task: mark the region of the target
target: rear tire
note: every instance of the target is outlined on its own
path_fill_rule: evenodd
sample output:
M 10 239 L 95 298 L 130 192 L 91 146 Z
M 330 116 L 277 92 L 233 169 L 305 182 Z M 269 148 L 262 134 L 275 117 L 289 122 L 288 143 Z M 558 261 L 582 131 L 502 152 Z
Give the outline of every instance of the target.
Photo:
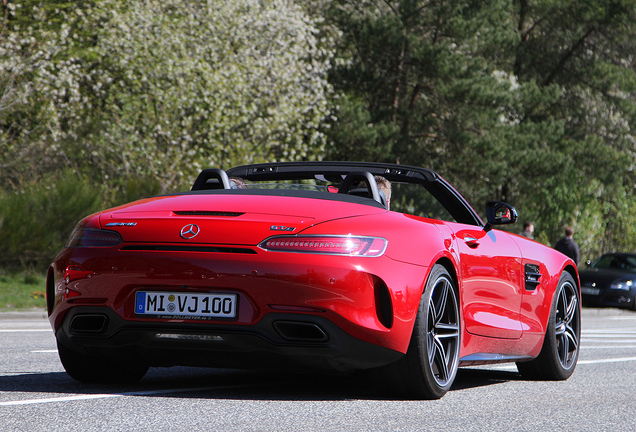
M 452 278 L 443 266 L 435 265 L 431 271 L 419 306 L 409 347 L 405 356 L 396 362 L 378 370 L 385 384 L 401 397 L 412 399 L 438 399 L 444 396 L 452 385 L 457 373 L 459 361 L 460 333 L 459 302 Z
M 581 306 L 579 291 L 573 277 L 565 271 L 561 277 L 554 298 L 542 350 L 537 358 L 528 362 L 517 362 L 517 368 L 524 378 L 547 380 L 565 380 L 571 376 L 577 364 L 580 347 L 580 328 Z
M 86 383 L 134 383 L 140 380 L 145 375 L 149 368 L 147 365 L 140 364 L 120 363 L 112 362 L 103 358 L 89 355 L 75 351 L 67 347 L 58 341 L 57 343 L 59 356 L 62 364 L 69 376 L 78 381 Z

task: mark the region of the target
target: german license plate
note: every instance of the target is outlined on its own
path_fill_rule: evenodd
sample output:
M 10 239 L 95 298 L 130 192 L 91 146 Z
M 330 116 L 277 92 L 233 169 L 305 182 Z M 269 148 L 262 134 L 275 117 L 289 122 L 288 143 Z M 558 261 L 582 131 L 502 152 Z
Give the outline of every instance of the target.
M 193 293 L 171 292 L 157 292 L 137 291 L 135 299 L 135 314 L 140 315 L 153 316 L 162 318 L 195 319 L 215 319 L 224 318 L 228 319 L 236 318 L 238 298 L 236 294 L 214 293 Z
M 581 292 L 582 294 L 591 295 L 598 295 L 600 294 L 600 290 L 599 288 L 585 287 L 581 287 Z

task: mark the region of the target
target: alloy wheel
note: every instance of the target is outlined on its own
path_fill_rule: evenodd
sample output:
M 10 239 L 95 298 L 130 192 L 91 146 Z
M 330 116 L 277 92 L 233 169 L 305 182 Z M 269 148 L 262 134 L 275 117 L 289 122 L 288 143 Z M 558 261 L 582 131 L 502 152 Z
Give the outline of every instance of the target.
M 427 350 L 429 358 L 429 366 L 437 384 L 441 387 L 448 385 L 450 381 L 454 379 L 458 361 L 460 328 L 459 327 L 459 312 L 457 299 L 450 280 L 444 275 L 436 281 L 429 301 L 428 312 L 427 339 Z
M 569 281 L 561 285 L 558 295 L 556 313 L 555 334 L 559 361 L 564 369 L 570 369 L 576 362 L 579 345 L 580 325 L 578 298 L 575 288 Z

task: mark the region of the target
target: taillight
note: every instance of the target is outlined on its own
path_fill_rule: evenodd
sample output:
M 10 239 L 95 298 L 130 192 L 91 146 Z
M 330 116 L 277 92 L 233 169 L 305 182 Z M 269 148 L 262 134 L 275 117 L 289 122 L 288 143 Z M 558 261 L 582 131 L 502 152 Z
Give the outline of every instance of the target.
M 71 235 L 66 247 L 104 247 L 117 245 L 123 242 L 123 240 L 117 232 L 113 231 L 85 228 L 76 228 Z
M 388 243 L 386 239 L 375 237 L 345 236 L 326 236 L 303 235 L 299 236 L 278 236 L 269 238 L 258 245 L 263 249 L 270 251 L 291 252 L 323 254 L 372 257 L 376 257 L 381 256 L 384 252 Z

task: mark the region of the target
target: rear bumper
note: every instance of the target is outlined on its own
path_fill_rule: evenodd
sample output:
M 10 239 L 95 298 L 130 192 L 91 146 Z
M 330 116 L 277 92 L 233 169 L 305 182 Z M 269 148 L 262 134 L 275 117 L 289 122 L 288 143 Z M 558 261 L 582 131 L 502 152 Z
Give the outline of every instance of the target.
M 127 361 L 155 366 L 191 366 L 256 369 L 330 370 L 342 372 L 358 369 L 367 369 L 388 364 L 400 358 L 402 353 L 354 338 L 324 317 L 289 313 L 269 313 L 252 326 L 239 326 L 223 324 L 126 321 L 108 307 L 98 306 L 80 306 L 70 308 L 56 334 L 58 341 L 70 349 L 119 361 Z

